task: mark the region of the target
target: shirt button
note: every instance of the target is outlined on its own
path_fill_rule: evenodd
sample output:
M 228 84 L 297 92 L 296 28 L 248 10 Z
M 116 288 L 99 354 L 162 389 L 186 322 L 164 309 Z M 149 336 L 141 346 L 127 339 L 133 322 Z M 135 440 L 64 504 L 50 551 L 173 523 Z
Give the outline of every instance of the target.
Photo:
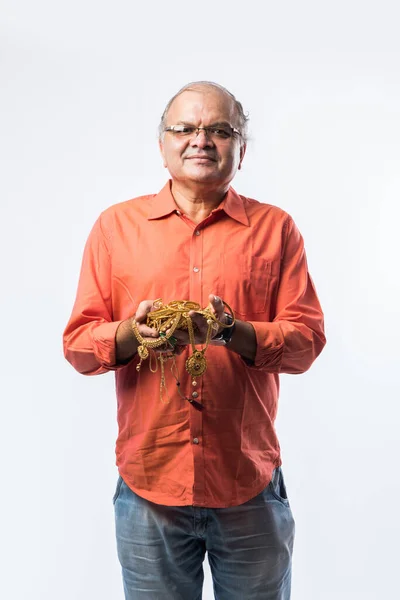
M 195 391 L 192 393 L 192 397 L 194 398 L 197 398 L 199 394 Z
M 198 229 L 195 233 L 196 236 L 199 236 L 200 235 L 200 231 Z
M 194 267 L 193 270 L 196 274 L 197 273 L 201 270 L 197 267 Z
M 199 445 L 199 440 L 196 436 L 193 440 L 193 443 L 197 445 L 198 443 Z

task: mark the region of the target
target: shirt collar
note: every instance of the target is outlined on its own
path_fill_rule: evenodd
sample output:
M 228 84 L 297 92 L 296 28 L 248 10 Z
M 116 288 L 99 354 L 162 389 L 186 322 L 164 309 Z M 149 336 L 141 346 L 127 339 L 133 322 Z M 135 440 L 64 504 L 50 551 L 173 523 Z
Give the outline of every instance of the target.
M 216 210 L 222 209 L 229 216 L 244 225 L 249 227 L 249 220 L 245 209 L 243 200 L 239 194 L 231 187 L 230 187 L 225 197 L 221 203 Z
M 158 219 L 177 211 L 178 209 L 171 192 L 171 180 L 169 180 L 159 193 L 153 197 L 148 217 L 148 220 Z M 223 210 L 229 216 L 244 225 L 249 226 L 249 221 L 242 199 L 231 186 L 221 204 L 212 212 Z

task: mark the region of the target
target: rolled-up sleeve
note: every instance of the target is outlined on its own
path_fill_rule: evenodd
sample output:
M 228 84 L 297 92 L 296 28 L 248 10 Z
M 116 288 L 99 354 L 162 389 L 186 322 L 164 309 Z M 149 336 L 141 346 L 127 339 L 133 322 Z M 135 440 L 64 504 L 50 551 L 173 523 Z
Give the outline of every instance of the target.
M 111 268 L 110 255 L 106 237 L 103 232 L 100 217 L 96 222 L 85 245 L 76 298 L 71 316 L 63 334 L 63 344 L 65 357 L 78 372 L 88 375 L 93 375 L 117 369 L 125 365 L 116 365 L 116 350 L 115 339 L 116 331 L 121 321 L 113 321 L 111 291 Z
M 257 347 L 255 359 L 251 367 L 264 370 L 269 372 L 299 374 L 308 370 L 323 348 L 326 342 L 324 331 L 324 316 L 308 268 L 303 239 L 292 219 L 289 216 L 286 225 L 277 294 L 275 315 L 272 322 L 250 321 L 256 333 Z

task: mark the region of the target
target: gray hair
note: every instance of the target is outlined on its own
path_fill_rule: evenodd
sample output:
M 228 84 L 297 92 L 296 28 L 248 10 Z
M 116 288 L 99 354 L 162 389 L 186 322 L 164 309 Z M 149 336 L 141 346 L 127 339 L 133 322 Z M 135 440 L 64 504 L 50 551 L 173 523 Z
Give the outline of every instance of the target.
M 247 126 L 249 118 L 248 113 L 245 115 L 242 104 L 238 101 L 234 95 L 221 85 L 210 81 L 196 81 L 185 85 L 169 100 L 163 112 L 159 126 L 159 138 L 161 139 L 164 133 L 164 129 L 166 125 L 166 119 L 169 109 L 176 98 L 184 92 L 195 90 L 201 87 L 209 87 L 217 89 L 230 97 L 234 103 L 238 118 L 239 124 L 239 129 L 241 133 L 242 143 L 246 143 L 248 136 Z

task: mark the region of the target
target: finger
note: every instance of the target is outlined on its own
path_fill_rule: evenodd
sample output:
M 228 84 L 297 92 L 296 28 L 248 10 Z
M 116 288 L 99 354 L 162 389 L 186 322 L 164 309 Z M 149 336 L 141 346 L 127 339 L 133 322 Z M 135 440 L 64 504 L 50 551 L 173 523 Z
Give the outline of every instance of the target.
M 192 317 L 192 323 L 197 326 L 198 330 L 203 333 L 207 330 L 208 326 L 206 319 L 203 315 L 200 315 L 196 313 L 194 313 Z
M 142 337 L 148 337 L 155 338 L 159 337 L 159 336 L 158 332 L 154 329 L 147 326 L 148 325 L 140 324 L 138 328 L 140 333 Z
M 145 300 L 139 303 L 135 316 L 135 320 L 139 322 L 142 322 L 146 317 L 148 313 L 152 310 L 154 301 L 150 300 Z
M 188 313 L 193 325 L 195 325 L 195 329 L 199 329 L 204 332 L 207 328 L 206 320 L 205 320 L 204 316 L 199 314 L 195 311 L 192 310 Z
M 210 304 L 214 313 L 220 319 L 224 312 L 224 304 L 222 300 L 219 296 L 212 294 L 209 295 Z
M 218 312 L 217 311 L 221 303 L 220 297 L 213 294 L 210 294 L 209 297 L 209 302 L 210 306 L 214 312 Z
M 175 337 L 177 341 L 177 344 L 188 344 L 189 342 L 189 337 L 187 333 L 181 330 L 177 329 L 173 332 L 173 337 Z M 169 329 L 166 333 L 167 337 L 168 336 L 170 335 L 170 331 Z
M 218 310 L 222 310 L 224 306 L 223 300 L 217 295 L 210 294 L 210 301 L 217 311 Z

